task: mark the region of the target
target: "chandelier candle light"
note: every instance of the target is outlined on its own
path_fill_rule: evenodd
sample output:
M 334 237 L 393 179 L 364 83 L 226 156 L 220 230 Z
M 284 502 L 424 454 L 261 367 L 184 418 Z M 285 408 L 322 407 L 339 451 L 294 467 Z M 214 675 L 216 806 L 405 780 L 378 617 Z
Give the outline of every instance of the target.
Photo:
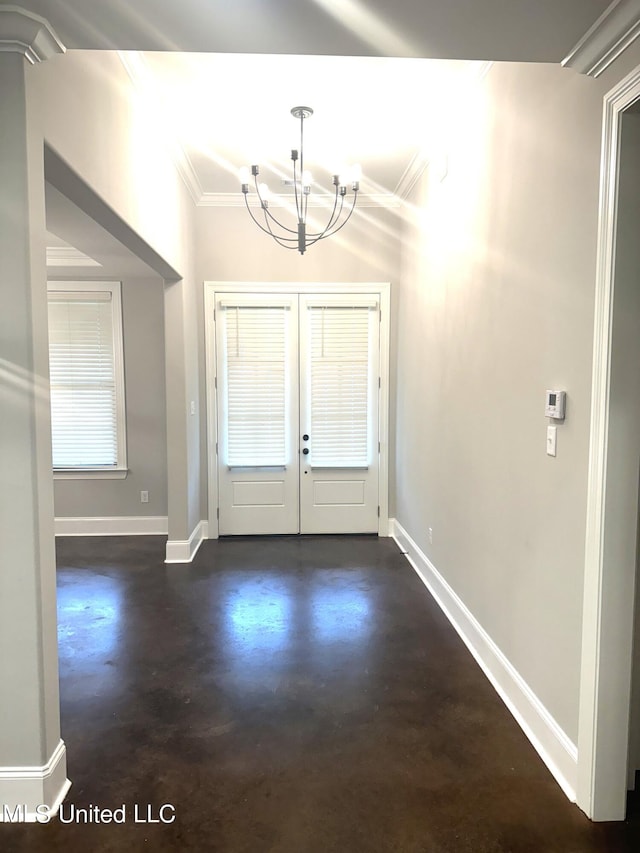
M 300 150 L 291 150 L 291 159 L 293 163 L 293 182 L 297 219 L 297 229 L 290 228 L 281 223 L 272 213 L 269 207 L 269 188 L 265 183 L 258 184 L 259 165 L 252 165 L 250 170 L 246 167 L 240 169 L 239 175 L 247 209 L 256 225 L 284 248 L 297 249 L 302 255 L 309 246 L 339 231 L 349 220 L 355 208 L 361 175 L 360 166 L 353 166 L 346 175 L 333 175 L 334 195 L 333 210 L 323 231 L 307 232 L 307 211 L 313 176 L 304 168 L 304 121 L 314 113 L 310 107 L 298 106 L 291 109 L 291 114 L 300 121 Z M 260 206 L 264 214 L 264 226 L 256 217 L 251 209 L 248 198 L 250 173 L 253 178 Z M 353 195 L 351 204 L 344 207 L 349 184 Z

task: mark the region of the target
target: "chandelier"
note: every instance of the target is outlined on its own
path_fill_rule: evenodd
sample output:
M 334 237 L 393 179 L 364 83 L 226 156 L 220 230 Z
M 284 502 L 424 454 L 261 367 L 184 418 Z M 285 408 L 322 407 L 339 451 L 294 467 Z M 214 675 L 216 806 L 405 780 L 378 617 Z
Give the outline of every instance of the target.
M 322 231 L 309 231 L 307 227 L 307 212 L 313 177 L 304 167 L 304 121 L 314 113 L 310 107 L 298 106 L 291 109 L 291 114 L 300 121 L 300 148 L 291 150 L 291 158 L 293 165 L 293 180 L 284 183 L 293 186 L 297 219 L 297 228 L 291 228 L 280 222 L 273 214 L 269 206 L 270 191 L 265 183 L 258 183 L 259 165 L 252 165 L 250 170 L 244 166 L 239 174 L 246 206 L 251 218 L 260 229 L 271 236 L 277 243 L 285 248 L 298 250 L 303 255 L 307 248 L 317 242 L 336 233 L 348 222 L 355 208 L 361 175 L 359 166 L 354 166 L 344 174 L 333 174 L 334 195 L 332 212 L 326 225 Z M 254 214 L 249 203 L 249 182 L 252 175 L 260 207 L 264 215 L 264 225 Z M 350 203 L 345 204 L 349 186 L 353 195 Z

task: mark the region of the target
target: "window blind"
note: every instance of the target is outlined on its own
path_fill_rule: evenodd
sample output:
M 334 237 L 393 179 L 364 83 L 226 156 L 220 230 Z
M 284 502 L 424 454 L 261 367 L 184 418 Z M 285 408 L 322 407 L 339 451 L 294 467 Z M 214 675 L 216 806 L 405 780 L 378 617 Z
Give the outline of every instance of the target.
M 87 292 L 49 292 L 49 340 L 53 469 L 93 468 L 115 467 L 118 462 L 118 442 L 112 294 L 105 291 Z
M 225 370 L 224 383 L 226 422 L 226 463 L 230 466 L 283 466 L 287 458 L 286 435 L 287 330 L 285 306 L 232 306 L 223 304 L 225 323 L 224 340 Z
M 369 307 L 308 306 L 310 394 L 311 464 L 318 467 L 363 467 L 369 464 L 368 436 L 369 432 L 369 344 L 371 311 Z

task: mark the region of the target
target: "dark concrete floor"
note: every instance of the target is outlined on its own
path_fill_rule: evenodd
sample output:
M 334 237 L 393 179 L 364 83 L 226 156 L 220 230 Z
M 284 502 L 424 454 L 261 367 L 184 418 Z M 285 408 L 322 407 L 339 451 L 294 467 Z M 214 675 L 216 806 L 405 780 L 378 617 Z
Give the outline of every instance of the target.
M 162 537 L 58 539 L 60 668 L 63 737 L 68 748 L 68 772 L 73 784 L 62 814 L 71 820 L 73 808 L 127 809 L 125 824 L 0 825 L 0 850 L 20 851 L 215 851 L 219 853 L 424 853 L 571 853 L 640 850 L 639 823 L 592 824 L 569 803 L 449 624 L 392 541 L 370 537 L 276 537 L 205 542 L 192 565 L 164 565 Z M 163 803 L 175 807 L 174 823 L 134 823 L 134 817 L 157 816 Z

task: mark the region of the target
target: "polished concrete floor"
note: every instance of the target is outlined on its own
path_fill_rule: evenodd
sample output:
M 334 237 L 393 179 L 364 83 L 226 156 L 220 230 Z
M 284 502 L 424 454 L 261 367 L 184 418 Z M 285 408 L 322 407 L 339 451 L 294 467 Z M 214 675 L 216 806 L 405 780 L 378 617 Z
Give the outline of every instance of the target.
M 58 539 L 59 615 L 62 724 L 72 787 L 59 820 L 43 825 L 0 825 L 0 851 L 14 852 L 211 851 L 218 853 L 371 853 L 573 853 L 640 850 L 637 823 L 594 825 L 569 803 L 393 541 L 368 537 L 276 537 L 205 542 L 192 565 L 164 565 L 162 537 Z M 124 806 L 125 824 L 76 823 L 74 818 Z

